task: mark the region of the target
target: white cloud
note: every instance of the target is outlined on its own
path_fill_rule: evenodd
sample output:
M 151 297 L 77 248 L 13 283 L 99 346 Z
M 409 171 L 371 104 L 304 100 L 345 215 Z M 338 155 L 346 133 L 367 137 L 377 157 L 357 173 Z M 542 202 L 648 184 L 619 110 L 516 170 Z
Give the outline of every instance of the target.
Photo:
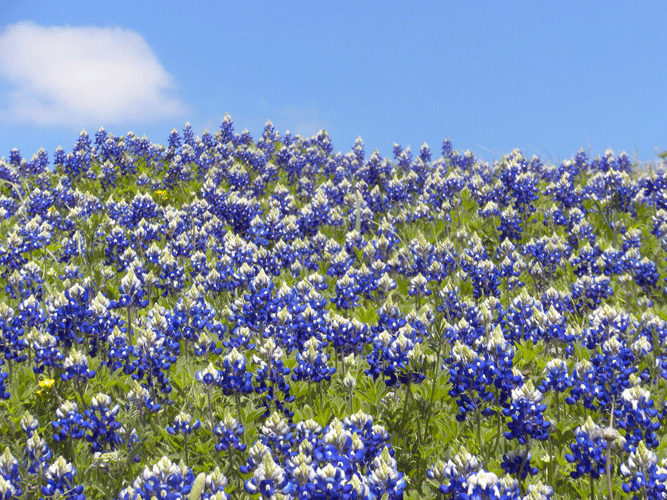
M 0 77 L 10 82 L 11 90 L 6 94 L 7 105 L 0 113 L 0 121 L 26 122 L 44 126 L 59 125 L 80 125 L 93 122 L 102 125 L 132 122 L 144 123 L 183 114 L 186 106 L 173 94 L 174 78 L 165 70 L 144 38 L 134 31 L 117 28 L 79 27 L 42 27 L 28 21 L 8 26 L 0 36 Z
M 299 134 L 306 137 L 310 137 L 317 134 L 321 130 L 325 128 L 319 121 L 300 121 L 295 124 L 293 132 L 296 134 Z
M 326 122 L 321 119 L 317 108 L 313 107 L 301 107 L 287 106 L 278 113 L 281 118 L 285 118 L 290 125 L 287 128 L 294 134 L 298 134 L 309 137 L 316 134 L 321 130 L 327 128 Z

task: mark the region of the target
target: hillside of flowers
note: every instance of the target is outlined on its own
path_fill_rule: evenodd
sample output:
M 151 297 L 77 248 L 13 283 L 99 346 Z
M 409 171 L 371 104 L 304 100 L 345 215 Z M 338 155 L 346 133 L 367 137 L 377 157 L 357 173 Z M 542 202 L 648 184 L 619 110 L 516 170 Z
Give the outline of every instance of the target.
M 367 153 L 360 137 L 348 152 L 336 152 L 325 130 L 310 138 L 279 133 L 268 121 L 260 137 L 236 132 L 228 115 L 217 132 L 196 137 L 189 125 L 160 145 L 131 133 L 119 138 L 101 129 L 92 137 L 82 131 L 71 152 L 58 148 L 51 157 L 42 149 L 28 161 L 15 149 L 0 165 L 0 499 L 312 499 L 379 500 L 412 499 L 667 499 L 667 350 L 667 303 L 664 299 L 667 249 L 667 174 L 637 169 L 625 153 L 589 157 L 584 151 L 556 166 L 514 150 L 492 165 L 454 149 L 447 139 L 437 153 L 424 144 L 417 153 L 395 144 L 392 158 Z

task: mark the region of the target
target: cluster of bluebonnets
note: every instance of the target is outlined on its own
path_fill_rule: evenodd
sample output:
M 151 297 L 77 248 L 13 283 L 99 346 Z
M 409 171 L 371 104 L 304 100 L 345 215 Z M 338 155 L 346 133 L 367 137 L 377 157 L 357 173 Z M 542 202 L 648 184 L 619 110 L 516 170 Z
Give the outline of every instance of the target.
M 189 124 L 163 147 L 131 133 L 117 138 L 101 128 L 92 139 L 84 130 L 70 153 L 58 148 L 51 163 L 44 149 L 26 161 L 16 149 L 0 161 L 0 276 L 4 293 L 0 308 L 0 498 L 225 499 L 229 498 L 370 500 L 413 498 L 472 499 L 667 498 L 667 467 L 663 429 L 667 415 L 667 329 L 664 276 L 667 253 L 667 174 L 638 170 L 625 153 L 592 158 L 583 152 L 555 166 L 514 151 L 490 165 L 444 141 L 438 160 L 425 143 L 417 153 L 395 144 L 393 159 L 366 153 L 360 138 L 346 154 L 336 153 L 325 130 L 309 138 L 278 133 L 269 121 L 256 141 L 248 132 L 236 133 L 228 115 L 217 132 L 196 138 Z

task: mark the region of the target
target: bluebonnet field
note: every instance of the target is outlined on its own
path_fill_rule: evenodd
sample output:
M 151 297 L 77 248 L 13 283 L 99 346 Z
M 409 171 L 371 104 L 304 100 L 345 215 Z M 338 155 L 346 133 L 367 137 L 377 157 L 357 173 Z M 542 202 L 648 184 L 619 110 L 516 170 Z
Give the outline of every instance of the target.
M 665 435 L 667 367 L 664 283 L 667 242 L 667 177 L 662 171 L 639 173 L 626 154 L 590 158 L 583 152 L 557 166 L 512 151 L 492 166 L 453 149 L 448 139 L 437 154 L 424 145 L 416 153 L 395 144 L 393 160 L 366 152 L 360 138 L 346 154 L 336 153 L 325 130 L 310 138 L 277 133 L 269 121 L 259 139 L 235 132 L 228 116 L 216 133 L 195 137 L 188 124 L 162 147 L 132 133 L 117 138 L 101 129 L 91 138 L 83 131 L 70 154 L 58 148 L 51 161 L 43 149 L 28 161 L 15 150 L 0 165 L 0 265 L 3 295 L 0 307 L 0 498 L 151 499 L 434 499 L 667 498 Z

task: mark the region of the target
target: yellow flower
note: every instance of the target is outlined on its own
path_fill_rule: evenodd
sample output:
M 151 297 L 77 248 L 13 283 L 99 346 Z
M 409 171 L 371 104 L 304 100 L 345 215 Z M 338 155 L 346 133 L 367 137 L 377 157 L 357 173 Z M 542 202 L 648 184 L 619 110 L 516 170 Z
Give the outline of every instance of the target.
M 43 392 L 41 389 L 45 389 L 46 390 L 51 389 L 54 385 L 56 380 L 52 379 L 43 379 L 45 380 L 40 380 L 39 383 L 40 390 L 37 390 L 36 393 L 38 396 L 42 396 Z
M 53 387 L 55 383 L 55 379 L 44 379 L 39 382 L 39 385 L 41 389 L 49 389 Z

